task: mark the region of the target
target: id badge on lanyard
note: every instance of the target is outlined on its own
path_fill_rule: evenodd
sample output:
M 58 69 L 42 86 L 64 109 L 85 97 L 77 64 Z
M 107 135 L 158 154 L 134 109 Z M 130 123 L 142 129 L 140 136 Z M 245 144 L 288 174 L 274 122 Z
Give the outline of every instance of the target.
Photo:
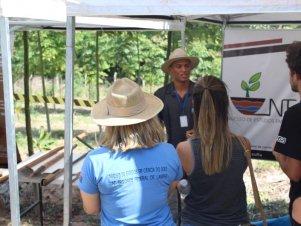
M 186 115 L 181 115 L 180 118 L 180 125 L 183 129 L 183 127 L 188 127 L 188 120 Z
M 186 92 L 184 97 L 184 101 L 182 102 L 180 97 L 178 93 L 175 90 L 176 95 L 179 105 L 179 106 L 181 110 L 181 115 L 179 117 L 181 129 L 182 128 L 188 127 L 188 119 L 187 115 L 184 115 L 184 112 L 188 97 L 188 92 Z

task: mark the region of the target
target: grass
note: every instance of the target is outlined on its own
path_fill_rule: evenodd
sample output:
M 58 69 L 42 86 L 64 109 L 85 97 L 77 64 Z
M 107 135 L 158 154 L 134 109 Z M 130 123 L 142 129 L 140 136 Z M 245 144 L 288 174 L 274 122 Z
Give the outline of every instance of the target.
M 34 147 L 34 153 L 41 151 L 40 149 L 45 150 L 51 149 L 60 145 L 64 143 L 64 110 L 61 108 L 50 108 L 49 111 L 51 130 L 49 133 L 48 142 L 49 145 L 46 145 L 39 147 L 36 144 Z M 83 109 L 75 108 L 73 116 L 73 134 L 74 136 L 86 131 L 88 132 L 88 136 L 84 139 L 91 147 L 96 147 L 95 135 L 97 132 L 98 128 L 93 122 L 90 117 L 90 111 L 87 109 Z M 41 143 L 43 142 L 40 140 L 41 133 L 45 132 L 45 130 L 47 134 L 47 123 L 44 108 L 42 105 L 37 105 L 31 109 L 31 128 L 34 144 Z M 25 128 L 25 120 L 24 111 L 20 110 L 16 115 L 15 119 L 16 133 L 16 138 L 18 147 L 23 158 L 27 158 L 27 136 Z M 87 151 L 87 146 L 80 142 L 78 142 L 78 147 L 75 149 L 79 152 Z
M 252 165 L 253 163 L 254 168 L 260 168 L 261 170 L 274 169 L 278 169 L 279 167 L 279 166 L 278 162 L 269 160 L 252 160 Z

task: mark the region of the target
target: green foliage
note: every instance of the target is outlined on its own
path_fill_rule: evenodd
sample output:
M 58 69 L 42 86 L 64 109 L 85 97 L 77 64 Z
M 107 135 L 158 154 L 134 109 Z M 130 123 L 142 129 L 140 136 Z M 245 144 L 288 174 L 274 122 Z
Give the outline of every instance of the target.
M 43 51 L 44 68 L 44 72 L 46 77 L 51 78 L 55 75 L 59 75 L 61 76 L 65 74 L 65 57 L 66 53 L 65 46 L 66 45 L 65 38 L 65 33 L 61 32 L 49 31 L 40 31 L 42 49 Z M 12 64 L 13 70 L 14 80 L 16 80 L 23 76 L 23 47 L 22 32 L 15 32 L 15 36 L 13 56 Z M 40 64 L 38 44 L 38 31 L 30 31 L 29 34 L 29 70 L 31 75 L 38 75 L 40 70 L 39 71 Z
M 192 78 L 195 79 L 200 76 L 209 75 L 214 75 L 220 78 L 221 74 L 221 67 L 222 53 L 221 55 L 222 47 L 222 30 L 220 26 L 207 24 L 197 23 L 187 23 L 186 35 L 187 49 L 188 54 L 190 55 L 199 57 L 200 61 L 198 66 L 192 73 Z
M 38 148 L 40 151 L 45 150 L 50 150 L 51 148 L 51 146 L 54 142 L 55 141 L 51 139 L 51 133 L 48 133 L 42 126 L 39 131 L 39 136 L 38 138 L 33 140 L 34 146 Z
M 253 161 L 252 159 L 254 169 L 258 168 L 263 169 L 278 169 L 279 167 L 279 163 L 276 161 L 262 160 L 258 160 L 254 159 Z
M 259 89 L 260 85 L 260 84 L 259 80 L 261 76 L 261 72 L 258 72 L 251 76 L 250 80 L 249 78 L 249 83 L 247 83 L 247 82 L 243 80 L 241 83 L 241 88 L 246 91 L 246 97 L 250 97 L 249 92 L 250 91 L 255 91 Z
M 74 66 L 76 95 L 85 96 L 92 96 L 92 99 L 96 99 L 97 67 L 99 75 L 99 85 L 109 85 L 113 80 L 115 75 L 119 78 L 128 77 L 138 82 L 152 86 L 162 85 L 164 81 L 164 74 L 161 69 L 162 64 L 166 58 L 167 48 L 167 31 L 81 31 L 76 31 L 75 36 L 75 59 Z M 199 57 L 200 63 L 196 69 L 192 71 L 191 79 L 195 79 L 202 75 L 206 75 L 210 74 L 220 76 L 221 72 L 221 42 L 222 34 L 220 26 L 205 24 L 196 24 L 188 23 L 186 31 L 186 49 L 188 54 Z M 64 80 L 66 65 L 66 38 L 65 31 L 45 31 L 40 31 L 43 61 L 45 65 L 43 66 L 45 77 L 49 79 L 58 77 Z M 30 31 L 29 34 L 29 66 L 30 74 L 34 76 L 40 73 L 40 64 L 38 42 L 38 31 Z M 22 32 L 16 31 L 15 36 L 13 59 L 13 75 L 15 81 L 23 76 L 23 47 Z M 172 50 L 181 46 L 181 32 L 173 31 Z M 98 33 L 98 47 L 96 47 Z M 55 86 L 52 94 L 55 95 Z M 96 52 L 98 48 L 98 58 Z
M 99 68 L 99 83 L 102 85 L 110 84 L 113 80 L 114 74 L 116 74 L 117 78 L 128 77 L 136 81 L 139 81 L 152 86 L 162 85 L 164 80 L 164 75 L 160 67 L 166 58 L 167 48 L 167 31 L 80 31 L 77 30 L 75 34 L 75 78 L 78 82 L 78 88 L 84 89 L 76 92 L 80 94 L 86 92 L 85 96 L 92 95 L 96 95 L 95 87 L 97 76 L 97 68 Z M 188 23 L 186 24 L 185 35 L 186 49 L 188 54 L 199 57 L 201 63 L 192 71 L 191 78 L 196 80 L 199 76 L 210 75 L 221 76 L 222 49 L 222 44 L 223 30 L 222 26 L 205 23 Z M 59 77 L 64 79 L 66 66 L 66 35 L 65 31 L 53 31 L 41 30 L 40 34 L 43 53 L 42 53 L 44 64 L 44 73 L 47 78 Z M 23 64 L 24 52 L 23 47 L 22 32 L 16 30 L 15 35 L 13 58 L 13 79 L 15 81 L 22 77 L 24 68 Z M 30 74 L 34 76 L 39 74 L 40 70 L 40 64 L 38 44 L 38 31 L 29 31 L 29 50 Z M 301 25 L 266 25 L 239 25 L 242 27 L 252 29 L 296 29 L 301 27 Z M 257 90 L 260 86 L 259 81 L 255 82 L 250 80 L 249 83 L 245 82 L 241 87 L 248 93 Z M 177 31 L 172 31 L 172 50 L 181 46 L 181 33 Z M 99 33 L 98 42 L 98 58 L 96 61 L 96 42 L 97 32 Z M 84 82 L 85 86 L 80 86 L 81 82 Z

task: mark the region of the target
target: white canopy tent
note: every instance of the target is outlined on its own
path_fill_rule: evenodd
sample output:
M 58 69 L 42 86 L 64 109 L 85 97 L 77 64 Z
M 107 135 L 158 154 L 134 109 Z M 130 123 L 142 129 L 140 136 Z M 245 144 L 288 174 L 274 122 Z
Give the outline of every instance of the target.
M 73 83 L 74 71 L 73 67 L 74 59 L 74 42 L 75 28 L 89 26 L 100 29 L 99 23 L 108 26 L 112 26 L 116 23 L 116 19 L 128 19 L 131 21 L 149 20 L 159 22 L 164 29 L 174 29 L 183 31 L 183 25 L 187 21 L 200 21 L 213 23 L 228 24 L 242 24 L 275 23 L 284 24 L 301 23 L 301 0 L 233 0 L 229 1 L 219 0 L 188 0 L 184 1 L 176 0 L 168 0 L 164 1 L 160 0 L 133 0 L 129 1 L 111 0 L 29 0 L 25 1 L 19 0 L 0 0 L 0 11 L 1 47 L 3 71 L 5 104 L 6 129 L 7 133 L 7 151 L 8 153 L 11 212 L 12 225 L 20 225 L 20 210 L 19 206 L 18 187 L 18 179 L 16 155 L 16 144 L 14 124 L 14 114 L 11 61 L 10 38 L 9 39 L 10 26 L 18 28 L 33 28 L 54 27 L 58 26 L 62 27 L 67 26 L 66 71 L 66 91 L 65 96 L 66 100 L 65 125 L 65 171 L 64 176 L 69 180 L 65 180 L 64 189 L 64 225 L 71 225 L 71 189 L 73 118 Z M 90 19 L 94 22 L 106 18 L 113 23 L 98 22 L 93 25 Z M 132 27 L 142 27 L 135 24 Z M 130 27 L 128 22 L 126 27 Z
M 140 16 L 153 18 L 154 16 L 161 17 L 159 16 L 174 18 L 178 16 L 181 17 L 185 17 L 187 21 L 211 21 L 217 23 L 221 23 L 225 20 L 229 23 L 233 23 L 237 24 L 242 23 L 266 22 L 271 23 L 277 22 L 284 23 L 288 22 L 299 23 L 301 20 L 301 15 L 298 13 L 301 9 L 301 0 L 251 0 L 247 1 L 235 0 L 228 1 L 218 0 L 189 0 L 185 1 L 175 0 L 170 1 L 150 0 L 141 1 L 139 0 L 124 1 L 114 0 L 104 0 L 100 1 L 96 0 L 79 0 L 75 1 L 67 0 L 67 12 L 68 16 L 93 16 Z
M 66 28 L 66 17 L 67 13 L 66 8 L 66 0 L 45 0 L 41 1 L 37 0 L 28 0 L 24 1 L 18 0 L 0 0 L 0 16 L 9 18 L 10 30 L 23 28 L 26 29 L 47 29 Z M 159 30 L 175 30 L 179 31 L 184 28 L 184 25 L 180 20 L 146 19 L 141 24 L 141 19 L 129 18 L 124 18 L 100 17 L 96 18 L 86 17 L 77 17 L 77 28 L 85 29 L 104 29 L 109 28 L 118 30 L 123 28 L 132 29 Z

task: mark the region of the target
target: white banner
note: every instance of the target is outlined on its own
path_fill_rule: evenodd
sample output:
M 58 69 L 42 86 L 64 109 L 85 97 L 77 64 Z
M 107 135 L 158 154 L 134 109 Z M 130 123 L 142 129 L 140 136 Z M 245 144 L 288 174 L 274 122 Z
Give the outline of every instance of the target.
M 262 30 L 240 29 L 226 29 L 224 41 L 222 77 L 228 87 L 230 102 L 230 109 L 229 118 L 231 130 L 235 133 L 243 135 L 250 139 L 252 145 L 253 157 L 265 158 L 266 154 L 270 155 L 277 137 L 284 113 L 287 109 L 298 102 L 299 98 L 298 94 L 292 92 L 289 82 L 289 70 L 285 61 L 286 55 L 285 51 L 288 44 L 296 40 L 301 40 L 301 30 Z

